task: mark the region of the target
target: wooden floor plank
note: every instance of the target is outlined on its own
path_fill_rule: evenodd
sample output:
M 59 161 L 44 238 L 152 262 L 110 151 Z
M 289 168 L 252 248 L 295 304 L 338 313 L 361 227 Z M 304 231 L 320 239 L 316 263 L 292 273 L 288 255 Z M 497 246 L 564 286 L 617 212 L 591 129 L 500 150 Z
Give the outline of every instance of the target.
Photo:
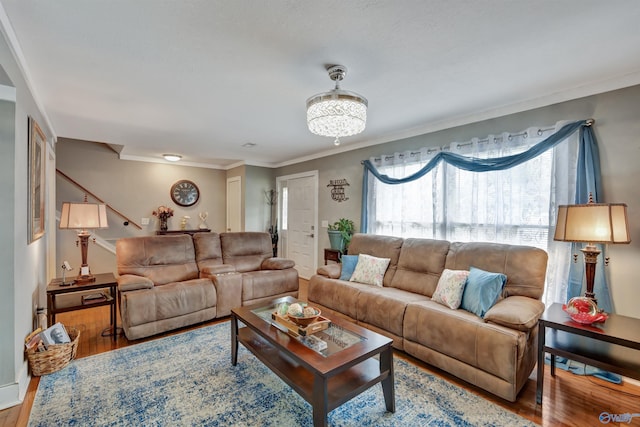
M 640 413 L 640 387 L 626 383 L 617 385 L 589 376 L 579 376 L 558 369 L 555 378 L 550 376 L 550 369 L 545 369 L 545 386 L 542 406 L 535 405 L 535 369 L 519 396 L 517 401 L 513 403 L 505 401 L 401 352 L 396 352 L 394 356 L 410 361 L 431 374 L 438 376 L 543 426 L 593 426 L 602 425 L 598 417 L 603 411 L 613 414 Z M 97 307 L 91 309 L 59 314 L 58 320 L 69 326 L 75 326 L 81 333 L 77 357 L 84 357 L 158 338 L 157 336 L 131 342 L 122 336 L 114 343 L 109 336 L 101 336 L 102 331 L 109 327 L 109 307 Z M 31 381 L 23 403 L 14 407 L 0 411 L 0 427 L 26 426 L 39 381 L 39 377 L 34 377 Z M 160 335 L 167 336 L 205 326 L 227 321 L 225 318 Z M 640 417 L 636 417 L 629 422 L 612 422 L 607 425 L 614 426 L 631 425 L 640 426 Z M 300 299 L 306 299 L 307 282 L 301 279 Z

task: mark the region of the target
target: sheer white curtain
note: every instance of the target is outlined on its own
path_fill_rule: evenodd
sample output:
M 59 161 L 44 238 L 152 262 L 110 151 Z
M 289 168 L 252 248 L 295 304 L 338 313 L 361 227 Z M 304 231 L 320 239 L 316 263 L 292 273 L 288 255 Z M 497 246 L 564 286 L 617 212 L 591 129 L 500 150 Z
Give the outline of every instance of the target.
M 541 248 L 549 252 L 548 283 L 544 302 L 563 302 L 566 294 L 566 278 L 571 257 L 569 244 L 552 241 L 557 204 L 573 204 L 577 163 L 578 137 L 577 131 L 564 142 L 528 162 L 503 171 L 481 172 L 467 172 L 443 162 L 422 178 L 405 184 L 391 185 L 382 183 L 369 173 L 368 228 L 369 233 L 407 237 L 419 237 L 441 239 L 452 241 L 480 241 L 527 245 Z M 559 122 L 555 126 L 533 127 L 520 132 L 492 135 L 463 142 L 454 142 L 443 148 L 460 155 L 481 158 L 497 158 L 521 153 L 548 137 L 567 123 Z M 371 160 L 380 172 L 394 178 L 406 177 L 423 167 L 440 149 L 425 148 L 411 152 L 398 153 Z

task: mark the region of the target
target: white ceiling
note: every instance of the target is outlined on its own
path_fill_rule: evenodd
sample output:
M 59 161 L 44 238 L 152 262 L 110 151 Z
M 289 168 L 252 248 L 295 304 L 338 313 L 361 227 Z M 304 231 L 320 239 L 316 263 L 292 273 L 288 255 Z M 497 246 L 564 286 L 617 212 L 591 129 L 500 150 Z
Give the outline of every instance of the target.
M 32 87 L 57 136 L 122 145 L 122 158 L 159 159 L 162 153 L 180 153 L 187 164 L 228 167 L 241 161 L 255 165 L 276 166 L 329 153 L 379 143 L 640 83 L 640 1 L 636 0 L 349 0 L 226 0 L 0 0 L 15 34 Z M 362 134 L 345 139 L 337 150 L 330 139 L 310 134 L 305 125 L 305 102 L 308 96 L 334 88 L 325 70 L 325 64 L 345 64 L 349 71 L 341 88 L 358 92 L 369 99 L 368 126 Z M 251 149 L 242 146 L 247 143 L 257 144 Z

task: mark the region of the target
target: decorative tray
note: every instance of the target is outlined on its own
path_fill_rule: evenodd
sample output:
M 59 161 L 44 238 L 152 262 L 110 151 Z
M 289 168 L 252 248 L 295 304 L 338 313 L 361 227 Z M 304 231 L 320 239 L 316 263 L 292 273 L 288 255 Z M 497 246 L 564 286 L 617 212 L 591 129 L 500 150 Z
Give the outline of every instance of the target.
M 323 330 L 326 330 L 331 324 L 330 320 L 322 316 L 318 316 L 317 320 L 305 327 L 297 325 L 286 317 L 281 315 L 274 311 L 271 315 L 272 320 L 285 327 L 291 335 L 295 337 L 300 336 L 304 337 Z

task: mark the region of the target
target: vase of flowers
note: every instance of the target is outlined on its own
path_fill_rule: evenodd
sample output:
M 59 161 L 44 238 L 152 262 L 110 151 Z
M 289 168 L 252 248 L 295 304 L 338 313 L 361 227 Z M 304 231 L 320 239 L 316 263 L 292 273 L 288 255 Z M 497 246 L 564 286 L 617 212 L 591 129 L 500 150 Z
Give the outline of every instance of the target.
M 162 205 L 152 212 L 153 215 L 158 217 L 160 225 L 160 231 L 168 231 L 168 225 L 167 221 L 174 213 L 173 209 Z

